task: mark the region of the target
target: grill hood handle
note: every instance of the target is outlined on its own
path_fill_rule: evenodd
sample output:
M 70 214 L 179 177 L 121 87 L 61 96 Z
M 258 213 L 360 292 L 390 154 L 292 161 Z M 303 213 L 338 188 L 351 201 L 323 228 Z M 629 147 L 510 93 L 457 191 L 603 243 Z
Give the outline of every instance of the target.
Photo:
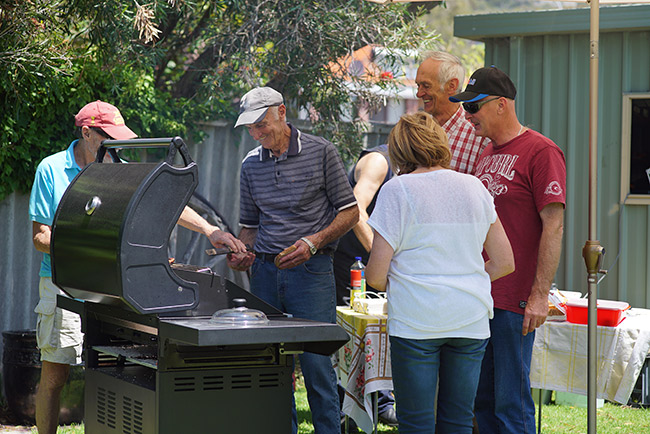
M 193 162 L 186 145 L 182 138 L 177 136 L 172 138 L 146 138 L 123 140 L 106 140 L 102 141 L 97 153 L 95 162 L 101 163 L 104 159 L 107 150 L 116 164 L 121 162 L 115 150 L 117 148 L 161 148 L 167 146 L 168 150 L 165 162 L 172 166 L 177 152 L 180 151 L 185 167 L 189 166 Z

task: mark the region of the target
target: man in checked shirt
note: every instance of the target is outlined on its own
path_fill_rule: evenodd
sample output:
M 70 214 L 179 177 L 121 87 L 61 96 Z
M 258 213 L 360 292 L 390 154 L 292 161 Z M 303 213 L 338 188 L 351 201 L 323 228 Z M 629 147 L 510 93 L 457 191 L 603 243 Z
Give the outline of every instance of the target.
M 432 115 L 444 129 L 447 134 L 452 157 L 450 164 L 450 168 L 463 173 L 473 174 L 478 157 L 489 142 L 488 138 L 476 136 L 473 125 L 465 119 L 465 113 L 460 103 L 449 102 L 449 97 L 455 95 L 461 91 L 465 78 L 465 69 L 457 57 L 448 53 L 440 51 L 432 51 L 423 53 L 424 59 L 417 71 L 416 82 L 418 89 L 417 96 L 424 102 L 424 111 Z

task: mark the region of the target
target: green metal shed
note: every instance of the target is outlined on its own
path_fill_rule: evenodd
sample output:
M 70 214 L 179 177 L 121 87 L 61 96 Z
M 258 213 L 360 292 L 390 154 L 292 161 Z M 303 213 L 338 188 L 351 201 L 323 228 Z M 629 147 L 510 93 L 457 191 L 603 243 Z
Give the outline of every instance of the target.
M 588 236 L 589 82 L 590 8 L 543 11 L 506 13 L 455 17 L 454 36 L 485 42 L 485 64 L 499 67 L 510 75 L 517 87 L 516 109 L 521 122 L 551 138 L 563 149 L 567 160 L 567 207 L 565 217 L 565 235 L 561 262 L 556 277 L 559 288 L 587 292 L 587 272 L 581 253 Z M 634 307 L 650 307 L 650 5 L 600 7 L 598 150 L 598 238 L 606 251 L 603 267 L 609 269 L 608 275 L 599 285 L 598 298 L 627 301 Z

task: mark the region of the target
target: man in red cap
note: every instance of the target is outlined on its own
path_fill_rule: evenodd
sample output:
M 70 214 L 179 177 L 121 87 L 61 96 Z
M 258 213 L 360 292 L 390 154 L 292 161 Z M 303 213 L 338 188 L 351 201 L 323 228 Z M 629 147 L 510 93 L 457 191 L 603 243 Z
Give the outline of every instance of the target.
M 29 214 L 33 224 L 33 243 L 37 250 L 44 253 L 40 269 L 39 295 L 40 299 L 34 311 L 38 314 L 37 331 L 37 340 L 42 362 L 41 377 L 36 398 L 36 422 L 39 434 L 53 434 L 57 431 L 61 391 L 67 380 L 71 364 L 80 363 L 83 337 L 79 315 L 56 307 L 56 296 L 63 293 L 52 283 L 50 249 L 51 227 L 58 204 L 71 181 L 83 168 L 95 160 L 97 151 L 103 140 L 112 139 L 125 140 L 137 137 L 135 133 L 125 125 L 123 117 L 115 106 L 98 100 L 83 107 L 75 117 L 76 133 L 78 139 L 73 141 L 67 149 L 49 156 L 42 160 L 37 169 L 30 199 Z M 235 252 L 242 252 L 246 250 L 243 242 L 211 225 L 190 208 L 186 207 L 178 223 L 189 229 L 206 235 L 215 247 L 227 246 Z

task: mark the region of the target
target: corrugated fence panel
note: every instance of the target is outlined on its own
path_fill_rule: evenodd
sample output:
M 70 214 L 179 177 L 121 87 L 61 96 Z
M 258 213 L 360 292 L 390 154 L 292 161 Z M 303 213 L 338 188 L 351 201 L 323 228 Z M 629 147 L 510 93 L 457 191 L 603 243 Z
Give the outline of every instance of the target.
M 542 60 L 543 73 L 541 91 L 542 108 L 539 112 L 540 118 L 535 121 L 539 123 L 539 131 L 543 134 L 553 138 L 566 155 L 569 149 L 568 126 L 563 120 L 568 118 L 569 113 L 570 85 L 568 74 L 568 66 L 571 60 L 569 37 L 565 35 L 547 35 L 542 38 Z M 565 242 L 562 256 L 560 260 L 560 264 L 571 263 L 580 259 L 579 249 L 573 247 Z M 565 282 L 567 277 L 566 267 L 559 267 L 556 276 L 557 282 Z M 574 187 L 568 182 L 567 187 L 567 192 Z
M 231 230 L 236 236 L 239 232 L 239 175 L 241 162 L 248 152 L 257 145 L 248 134 L 242 134 L 242 129 L 235 131 L 232 124 L 222 121 L 213 121 L 199 126 L 207 133 L 207 137 L 200 143 L 189 143 L 188 148 L 199 169 L 199 184 L 195 191 L 208 200 L 213 207 L 219 212 Z M 227 266 L 226 257 L 222 255 L 211 268 L 217 273 L 247 289 L 249 288 L 248 279 L 244 273 L 231 270 Z M 197 244 L 191 255 L 185 262 L 199 266 L 207 266 L 212 259 L 205 254 L 205 249 L 212 247 L 206 237 L 199 237 Z M 190 244 L 192 231 L 177 227 L 175 231 L 176 238 L 175 253 L 181 258 Z
M 2 247 L 0 261 L 0 292 L 2 299 L 0 306 L 0 330 L 5 331 L 11 330 L 34 329 L 36 322 L 36 315 L 33 311 L 38 301 L 38 272 L 42 255 L 33 248 L 32 239 L 32 224 L 29 220 L 28 213 L 28 196 L 14 193 L 0 203 L 0 219 L 3 223 L 3 229 L 0 233 L 0 243 Z M 0 344 L 0 350 L 4 347 Z
M 632 305 L 650 304 L 650 240 L 650 207 L 638 205 L 628 205 L 623 208 L 622 235 L 623 244 L 629 247 L 622 249 L 620 260 L 618 281 L 621 292 Z M 622 74 L 623 88 L 625 92 L 650 92 L 650 31 L 625 32 L 622 43 L 623 63 L 624 67 Z
M 626 65 L 625 78 L 625 87 L 630 92 L 647 92 L 650 79 L 650 55 L 646 54 L 650 51 L 650 31 L 641 31 L 632 33 L 628 32 L 625 35 L 624 49 L 625 55 L 624 64 Z M 638 55 L 645 52 L 646 55 Z
M 197 191 L 208 199 L 223 213 L 232 229 L 238 233 L 238 224 L 239 209 L 238 205 L 239 189 L 239 174 L 241 162 L 248 152 L 258 145 L 246 134 L 241 134 L 244 128 L 234 131 L 231 124 L 224 122 L 214 122 L 201 125 L 208 134 L 208 138 L 201 143 L 190 145 L 190 151 L 199 165 L 200 181 Z
M 625 67 L 622 62 L 622 35 L 619 31 L 615 33 L 603 33 L 600 39 L 599 82 L 598 94 L 599 98 L 598 153 L 598 227 L 597 234 L 602 244 L 609 252 L 605 258 L 605 264 L 608 268 L 613 262 L 620 244 L 619 235 L 620 200 L 621 160 L 621 119 L 622 71 Z M 598 288 L 599 298 L 619 299 L 617 280 L 618 267 L 614 267 Z
M 393 125 L 377 124 L 373 124 L 370 129 L 365 136 L 365 142 L 364 144 L 366 149 L 382 145 L 387 143 L 388 136 Z
M 650 278 L 648 270 L 650 269 L 648 249 L 650 245 L 650 220 L 647 206 L 627 206 L 623 211 L 622 237 L 625 242 L 626 248 L 622 250 L 619 260 L 619 282 L 621 289 L 621 297 L 634 306 L 642 305 L 650 299 L 650 293 L 648 285 Z M 612 255 L 616 254 L 612 250 Z
M 563 287 L 586 292 L 586 271 L 581 251 L 588 237 L 588 224 L 586 218 L 588 207 L 588 184 L 589 170 L 588 166 L 589 152 L 589 143 L 588 132 L 589 114 L 588 105 L 585 98 L 575 98 L 575 95 L 588 95 L 589 64 L 585 60 L 585 51 L 589 45 L 588 35 L 580 35 L 572 34 L 567 36 L 567 43 L 569 51 L 569 61 L 567 75 L 568 87 L 569 91 L 563 95 L 553 95 L 559 98 L 558 105 L 565 105 L 567 110 L 566 124 L 567 132 L 566 136 L 555 139 L 562 143 L 567 163 L 567 201 L 568 205 L 565 216 L 565 235 L 564 240 L 565 262 L 559 265 L 564 270 L 565 280 Z M 556 121 L 562 123 L 561 118 Z

